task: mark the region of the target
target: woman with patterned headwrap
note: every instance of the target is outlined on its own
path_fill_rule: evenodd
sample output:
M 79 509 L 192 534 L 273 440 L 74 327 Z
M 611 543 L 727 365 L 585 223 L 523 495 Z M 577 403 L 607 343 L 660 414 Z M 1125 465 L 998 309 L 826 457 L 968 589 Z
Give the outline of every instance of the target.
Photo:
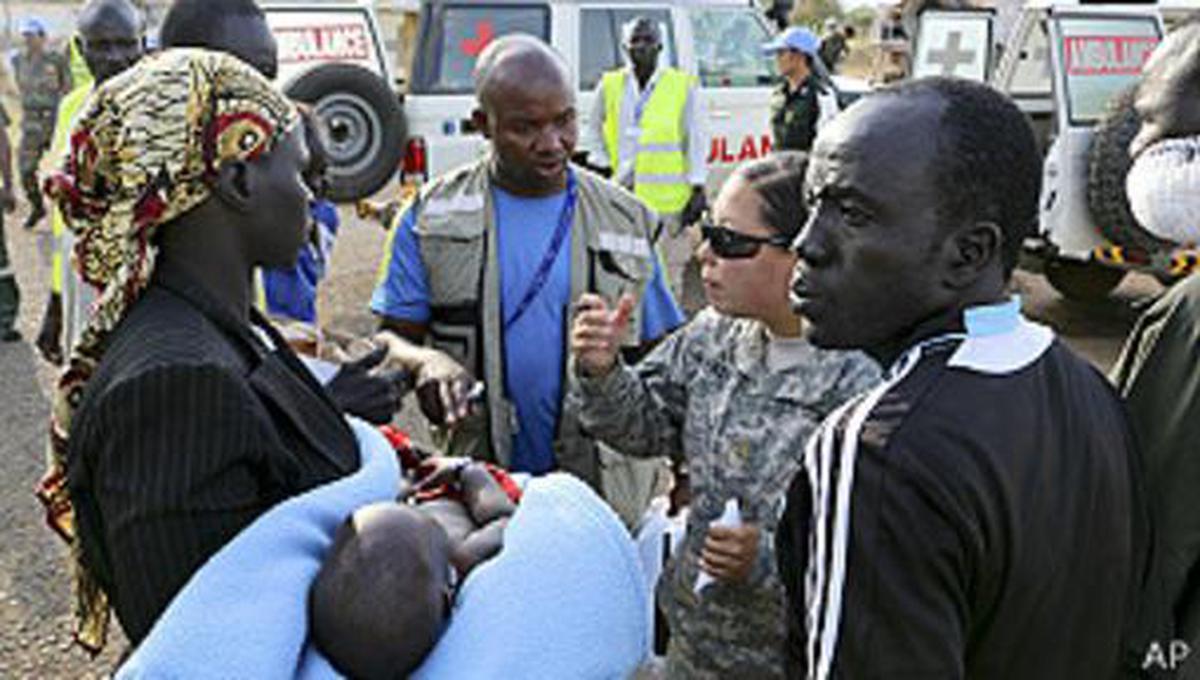
M 38 492 L 48 506 L 51 522 L 74 546 L 79 641 L 95 649 L 102 645 L 110 602 L 131 643 L 137 644 L 191 574 L 241 529 L 277 502 L 353 471 L 359 463 L 354 436 L 334 404 L 298 361 L 278 333 L 252 308 L 252 268 L 290 265 L 310 236 L 309 193 L 302 176 L 309 156 L 296 109 L 254 70 L 231 57 L 199 50 L 171 50 L 145 60 L 98 89 L 76 123 L 64 169 L 52 180 L 53 193 L 76 237 L 76 264 L 84 279 L 101 291 L 95 310 L 58 383 L 53 407 L 50 469 Z

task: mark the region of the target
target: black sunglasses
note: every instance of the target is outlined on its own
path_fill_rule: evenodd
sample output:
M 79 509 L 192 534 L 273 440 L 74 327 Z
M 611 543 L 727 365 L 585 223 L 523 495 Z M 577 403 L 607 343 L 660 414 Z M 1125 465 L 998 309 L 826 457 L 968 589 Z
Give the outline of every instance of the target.
M 763 245 L 771 245 L 785 250 L 789 249 L 793 238 L 781 235 L 776 235 L 769 237 L 762 237 L 749 235 L 738 232 L 723 226 L 717 225 L 706 219 L 701 221 L 700 228 L 703 239 L 708 242 L 714 255 L 723 259 L 747 259 L 756 256 Z

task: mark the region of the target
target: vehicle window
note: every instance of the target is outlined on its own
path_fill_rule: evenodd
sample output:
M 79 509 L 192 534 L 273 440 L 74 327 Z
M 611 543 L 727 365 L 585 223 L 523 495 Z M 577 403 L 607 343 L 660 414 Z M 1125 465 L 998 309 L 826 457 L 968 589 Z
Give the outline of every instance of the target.
M 549 41 L 549 8 L 544 5 L 491 5 L 472 3 L 468 5 L 443 5 L 428 26 L 432 51 L 421 55 L 427 61 L 419 77 L 422 91 L 434 93 L 467 93 L 473 89 L 472 72 L 480 52 L 495 38 L 514 33 L 524 33 Z
M 661 32 L 664 37 L 664 48 L 659 61 L 674 67 L 678 65 L 673 28 L 668 9 L 628 8 L 610 8 L 606 9 L 582 9 L 581 14 L 580 69 L 580 90 L 593 90 L 605 72 L 622 66 L 626 63 L 621 44 L 621 34 L 624 24 L 639 16 L 645 16 L 659 23 Z
M 1085 125 L 1097 122 L 1102 115 L 1108 102 L 1124 88 L 1136 81 L 1153 50 L 1161 39 L 1158 24 L 1149 17 L 1128 18 L 1120 17 L 1063 17 L 1058 19 L 1061 42 L 1056 46 L 1065 74 L 1065 87 L 1071 124 Z
M 928 11 L 922 15 L 916 49 L 912 77 L 941 76 L 964 78 L 984 83 L 988 76 L 987 54 L 991 38 L 991 15 L 987 12 L 960 12 L 946 13 L 935 11 Z
M 703 87 L 756 87 L 771 84 L 775 78 L 772 60 L 761 52 L 761 46 L 770 39 L 770 34 L 759 16 L 752 10 L 735 8 L 713 9 L 696 8 L 691 13 L 699 78 Z

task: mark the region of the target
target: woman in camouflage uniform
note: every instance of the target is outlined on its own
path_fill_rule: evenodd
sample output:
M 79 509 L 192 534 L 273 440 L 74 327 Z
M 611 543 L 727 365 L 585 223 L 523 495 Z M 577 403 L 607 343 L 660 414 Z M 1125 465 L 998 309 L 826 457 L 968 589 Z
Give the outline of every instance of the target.
M 583 424 L 593 434 L 639 456 L 670 455 L 690 468 L 692 500 L 683 545 L 659 581 L 658 598 L 670 625 L 666 675 L 672 678 L 771 678 L 784 676 L 784 593 L 773 562 L 774 533 L 787 484 L 800 467 L 806 438 L 829 412 L 879 378 L 875 366 L 862 354 L 817 350 L 802 337 L 802 322 L 791 310 L 787 289 L 796 258 L 787 248 L 805 222 L 803 194 L 804 154 L 784 153 L 740 167 L 718 196 L 711 219 L 702 222 L 704 241 L 699 254 L 709 307 L 633 367 L 622 364 L 617 353 L 631 301 L 622 299 L 612 311 L 599 297 L 584 296 L 572 333 L 574 399 L 581 399 Z M 744 523 L 739 529 L 710 526 L 730 499 L 738 500 Z M 716 580 L 697 592 L 697 579 L 702 570 Z

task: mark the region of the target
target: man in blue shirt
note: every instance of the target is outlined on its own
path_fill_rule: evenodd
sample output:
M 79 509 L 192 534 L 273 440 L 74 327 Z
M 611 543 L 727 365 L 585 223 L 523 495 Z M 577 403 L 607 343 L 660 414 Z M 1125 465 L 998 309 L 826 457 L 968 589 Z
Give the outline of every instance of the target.
M 565 331 L 572 302 L 587 291 L 615 299 L 629 293 L 638 298 L 635 327 L 641 332 L 624 343 L 630 354 L 680 325 L 685 319 L 665 284 L 651 241 L 658 219 L 631 194 L 568 163 L 577 138 L 573 89 L 561 58 L 542 43 L 523 35 L 498 39 L 483 52 L 476 67 L 476 125 L 492 143 L 487 158 L 438 178 L 403 212 L 390 240 L 371 305 L 391 339 L 394 354 L 414 372 L 426 415 L 447 425 L 451 452 L 492 459 L 520 472 L 542 473 L 561 468 L 576 473 L 605 492 L 596 445 L 580 431 L 570 408 L 564 408 Z M 468 405 L 476 376 L 485 384 L 485 393 L 474 415 Z M 435 349 L 419 348 L 428 338 Z

